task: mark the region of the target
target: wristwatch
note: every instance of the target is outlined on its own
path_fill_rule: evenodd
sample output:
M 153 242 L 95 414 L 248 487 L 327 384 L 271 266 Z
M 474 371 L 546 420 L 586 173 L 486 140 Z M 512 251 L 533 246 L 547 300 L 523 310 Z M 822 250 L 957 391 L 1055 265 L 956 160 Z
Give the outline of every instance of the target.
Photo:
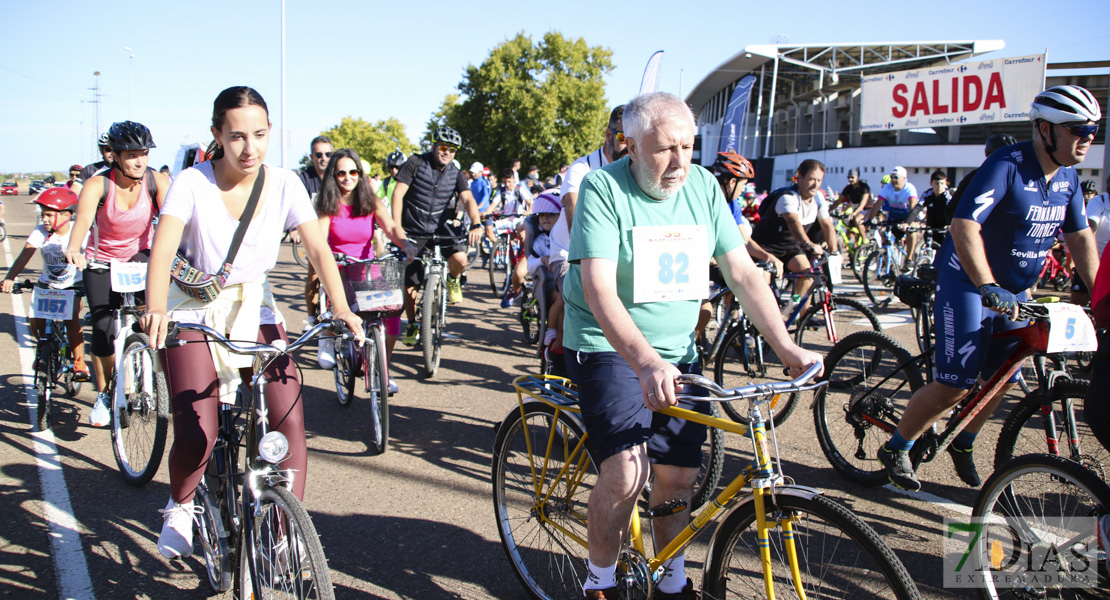
M 470 231 L 472 231 L 483 228 L 482 224 L 475 223 L 470 226 Z

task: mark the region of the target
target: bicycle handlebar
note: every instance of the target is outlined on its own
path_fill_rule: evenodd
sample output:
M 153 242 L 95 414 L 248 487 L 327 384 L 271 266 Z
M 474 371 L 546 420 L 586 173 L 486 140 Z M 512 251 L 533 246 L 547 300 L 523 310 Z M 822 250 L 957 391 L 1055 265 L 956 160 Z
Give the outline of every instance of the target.
M 754 384 L 731 389 L 723 387 L 707 377 L 692 374 L 680 375 L 677 379 L 678 383 L 699 386 L 709 391 L 713 397 L 694 396 L 686 394 L 679 394 L 675 397 L 680 400 L 703 401 L 728 401 L 766 397 L 786 393 L 794 393 L 818 389 L 827 385 L 827 381 L 810 383 L 821 371 L 823 365 L 820 361 L 812 365 L 799 377 L 791 381 L 767 384 Z
M 203 324 L 170 322 L 165 343 L 166 348 L 178 347 L 190 343 L 208 343 L 204 341 L 200 342 L 182 340 L 177 336 L 181 330 L 201 332 L 208 339 L 217 343 L 233 353 L 244 355 L 256 355 L 276 352 L 288 354 L 297 350 L 320 335 L 324 329 L 330 329 L 347 339 L 355 339 L 345 322 L 333 319 L 330 313 L 326 312 L 317 317 L 317 323 L 307 331 L 303 332 L 299 338 L 282 349 L 270 344 L 258 343 L 250 343 L 229 340 L 219 332 Z

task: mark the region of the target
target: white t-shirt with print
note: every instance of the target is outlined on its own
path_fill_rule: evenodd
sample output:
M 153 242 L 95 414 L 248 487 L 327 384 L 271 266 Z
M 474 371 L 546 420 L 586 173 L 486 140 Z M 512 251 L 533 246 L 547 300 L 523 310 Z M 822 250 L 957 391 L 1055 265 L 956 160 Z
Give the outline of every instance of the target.
M 162 217 L 173 216 L 185 224 L 179 249 L 193 267 L 213 275 L 221 269 L 239 223 L 227 212 L 214 177 L 211 162 L 205 162 L 181 172 L 172 184 L 161 212 Z M 250 222 L 226 285 L 248 282 L 261 282 L 276 264 L 283 232 L 317 218 L 304 186 L 294 171 L 267 166 L 266 177 L 267 194 L 260 199 L 261 209 Z
M 65 254 L 73 229 L 72 224 L 66 234 L 60 236 L 57 232 L 48 234 L 45 225 L 39 224 L 27 237 L 26 244 L 40 250 L 42 256 L 43 268 L 38 282 L 55 289 L 61 289 L 68 288 L 82 281 L 82 271 L 67 261 Z M 81 245 L 82 254 L 86 247 L 89 237 L 87 233 Z

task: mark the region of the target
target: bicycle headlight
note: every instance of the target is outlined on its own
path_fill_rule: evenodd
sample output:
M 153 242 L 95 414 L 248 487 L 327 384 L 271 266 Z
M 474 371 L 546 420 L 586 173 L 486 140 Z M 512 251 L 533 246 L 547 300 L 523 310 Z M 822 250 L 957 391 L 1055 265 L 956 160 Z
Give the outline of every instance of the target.
M 262 459 L 273 464 L 277 464 L 289 456 L 289 442 L 285 435 L 276 431 L 272 431 L 265 434 L 259 443 L 259 453 Z

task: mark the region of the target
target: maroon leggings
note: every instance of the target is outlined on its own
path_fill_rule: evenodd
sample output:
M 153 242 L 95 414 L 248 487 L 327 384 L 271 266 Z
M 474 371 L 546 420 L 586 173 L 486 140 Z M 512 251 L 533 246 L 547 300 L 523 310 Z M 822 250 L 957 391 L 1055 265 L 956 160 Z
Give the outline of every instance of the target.
M 204 472 L 218 431 L 218 390 L 214 365 L 208 344 L 196 343 L 163 350 L 162 357 L 172 402 L 174 439 L 169 458 L 171 494 L 175 502 L 190 502 Z M 290 455 L 281 466 L 293 470 L 293 493 L 303 500 L 307 462 L 307 449 L 300 389 L 295 364 L 288 356 L 282 356 L 273 362 L 266 372 L 266 399 L 269 412 L 269 429 L 282 432 L 289 439 Z M 279 325 L 261 325 L 257 341 L 271 343 L 276 339 L 287 340 L 284 328 Z M 201 333 L 182 331 L 179 338 L 189 341 L 205 339 Z M 240 370 L 244 381 L 249 381 L 250 368 Z

